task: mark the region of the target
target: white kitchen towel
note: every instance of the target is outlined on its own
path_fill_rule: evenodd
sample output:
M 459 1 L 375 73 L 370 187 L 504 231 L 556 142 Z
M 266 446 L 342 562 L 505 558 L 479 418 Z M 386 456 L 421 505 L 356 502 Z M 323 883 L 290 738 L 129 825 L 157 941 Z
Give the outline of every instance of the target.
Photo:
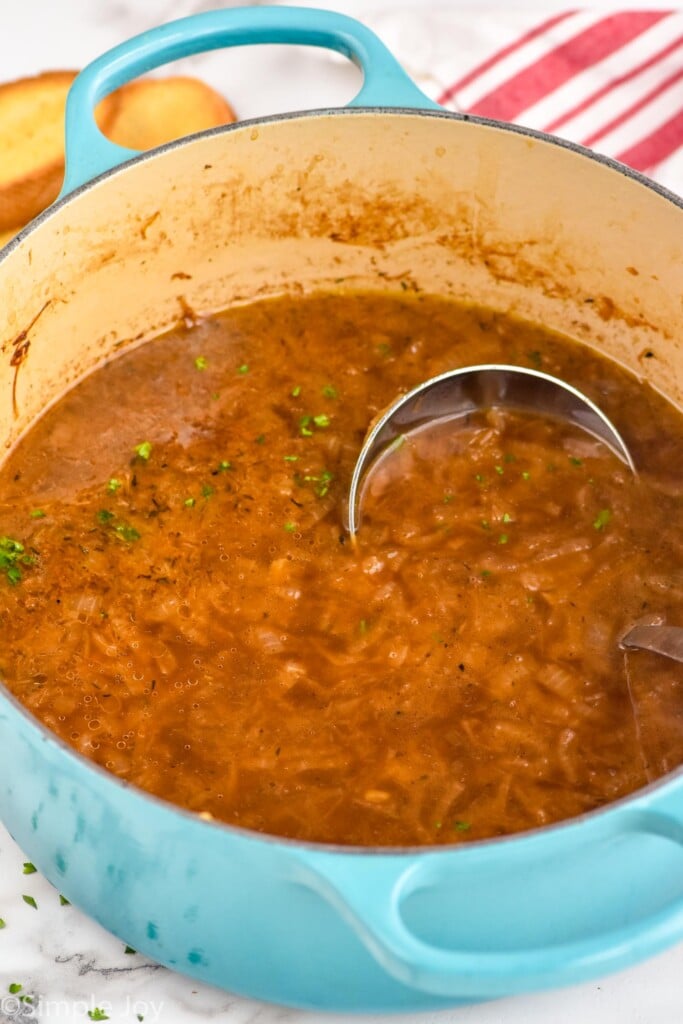
M 630 165 L 679 193 L 683 193 L 683 11 L 667 9 L 586 9 L 555 12 L 544 17 L 536 11 L 502 9 L 427 7 L 370 13 L 364 20 L 379 34 L 425 92 L 448 109 L 509 121 L 562 136 Z

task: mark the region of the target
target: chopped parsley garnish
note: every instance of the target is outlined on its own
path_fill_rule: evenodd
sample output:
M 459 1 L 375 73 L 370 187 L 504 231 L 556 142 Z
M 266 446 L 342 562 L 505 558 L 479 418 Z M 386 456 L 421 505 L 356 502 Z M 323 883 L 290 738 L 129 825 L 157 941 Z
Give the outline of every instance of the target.
M 499 538 L 499 542 L 500 544 L 504 544 L 508 543 L 509 538 L 508 534 L 502 533 L 504 534 L 500 534 Z
M 30 511 L 30 517 L 33 519 L 37 519 L 44 518 L 46 514 L 42 509 L 37 508 Z
M 137 951 L 133 948 L 127 945 L 124 950 L 124 953 L 129 955 L 136 954 Z
M 4 574 L 11 587 L 17 585 L 23 577 L 22 566 L 30 566 L 34 564 L 35 558 L 25 552 L 24 544 L 12 538 L 5 536 L 0 536 L 0 574 Z
M 199 355 L 194 361 L 195 368 L 199 371 L 205 371 L 208 365 L 208 362 L 205 356 Z
M 577 457 L 571 456 L 569 456 L 569 460 L 572 465 L 575 466 L 579 467 L 583 465 L 583 463 L 581 459 Z
M 145 461 L 149 460 L 152 450 L 152 445 L 148 440 L 135 446 L 134 449 L 136 456 Z
M 294 521 L 289 521 L 284 524 L 284 530 L 289 533 L 294 533 L 297 529 L 297 525 Z
M 490 529 L 490 524 L 488 520 L 484 519 L 481 520 L 481 525 L 483 529 L 488 530 Z
M 226 472 L 232 468 L 232 463 L 227 460 L 222 460 L 219 464 L 217 468 L 217 472 L 221 473 Z
M 244 363 L 239 366 L 238 371 L 239 374 L 244 375 L 248 373 L 250 368 L 248 364 Z
M 454 499 L 454 495 L 451 493 L 445 493 L 443 499 L 443 503 L 446 504 L 450 504 Z
M 0 918 L 0 930 L 5 928 L 6 927 L 6 923 L 4 919 Z
M 497 474 L 502 476 L 504 473 L 504 469 L 502 465 L 497 465 L 494 467 Z
M 475 475 L 475 480 L 480 484 L 484 484 L 485 482 L 485 478 L 482 474 L 478 473 L 476 474 Z
M 295 455 L 285 455 L 283 458 L 285 462 L 295 462 L 299 460 L 299 456 Z
M 531 474 L 527 471 L 523 471 L 521 475 L 524 480 L 527 481 L 530 479 Z
M 22 991 L 23 987 L 22 983 L 11 983 L 8 987 L 8 992 L 13 995 L 18 993 Z
M 302 389 L 300 385 L 296 385 L 292 390 L 290 394 L 292 395 L 290 396 L 296 398 L 300 396 L 301 394 Z
M 38 909 L 36 900 L 32 896 L 28 895 L 22 895 L 22 899 L 26 904 L 30 906 L 34 909 Z
M 511 463 L 516 461 L 516 457 L 515 455 L 511 453 L 507 453 L 504 457 L 504 462 L 507 463 Z
M 265 433 L 264 435 L 263 433 L 258 435 L 255 439 L 255 443 L 261 445 L 265 443 Z
M 504 523 L 508 523 L 512 522 L 512 518 L 506 511 L 503 516 L 503 521 Z
M 490 577 L 491 575 L 491 571 L 486 569 L 483 569 L 480 574 L 481 578 L 486 579 Z
M 108 1015 L 101 1009 L 97 1007 L 93 1009 L 88 1011 L 88 1017 L 93 1021 L 105 1021 L 110 1019 Z
M 185 507 L 194 507 L 195 503 L 195 499 L 192 497 L 188 497 L 190 498 L 185 499 L 184 504 Z
M 526 352 L 529 361 L 538 369 L 542 364 L 542 360 L 541 353 L 537 350 Z
M 127 542 L 132 542 L 140 539 L 140 534 L 138 530 L 126 523 L 122 522 L 115 525 L 114 528 L 114 532 L 123 540 Z
M 388 357 L 392 352 L 390 344 L 384 342 L 377 345 L 377 352 L 384 357 Z
M 70 902 L 66 897 L 61 894 L 59 895 L 60 905 L 63 906 L 71 906 Z
M 609 522 L 612 514 L 609 509 L 601 509 L 593 522 L 594 529 L 602 531 Z
M 115 522 L 116 518 L 115 514 L 106 509 L 100 509 L 96 515 L 99 522 L 104 525 L 111 527 L 112 531 L 121 539 L 128 542 L 139 540 L 141 535 L 137 529 L 124 521 Z
M 334 480 L 334 474 L 327 470 L 322 470 L 320 474 L 316 475 L 309 474 L 303 476 L 297 475 L 295 478 L 296 482 L 303 485 L 308 483 L 313 484 L 314 493 L 321 498 L 326 496 L 329 491 L 331 482 Z
M 471 827 L 471 823 L 466 821 L 460 820 L 455 821 L 453 826 L 455 830 L 462 832 L 468 831 Z
M 299 431 L 301 436 L 308 437 L 313 436 L 313 427 L 320 429 L 326 429 L 330 424 L 330 418 L 327 414 L 307 414 L 299 418 Z
M 122 482 L 116 478 L 111 478 L 108 482 L 107 487 L 107 491 L 111 493 L 115 493 L 122 487 Z
M 201 490 L 202 497 L 207 498 L 211 497 L 215 492 L 213 487 L 207 484 L 203 484 Z
M 24 862 L 23 867 L 23 874 L 27 875 L 31 874 L 36 873 L 37 869 L 31 862 Z
M 322 388 L 322 395 L 327 398 L 333 400 L 338 398 L 338 391 L 333 385 L 327 385 Z

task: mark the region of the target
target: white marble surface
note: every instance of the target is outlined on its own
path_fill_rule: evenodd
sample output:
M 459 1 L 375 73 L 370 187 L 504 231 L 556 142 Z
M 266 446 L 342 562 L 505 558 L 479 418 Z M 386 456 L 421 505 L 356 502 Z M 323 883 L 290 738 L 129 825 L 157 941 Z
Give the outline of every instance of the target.
M 61 905 L 58 894 L 39 874 L 23 874 L 25 857 L 0 826 L 0 917 L 6 924 L 0 931 L 0 1021 L 35 1019 L 55 1024 L 88 1022 L 88 1012 L 99 1006 L 114 1022 L 135 1022 L 139 1013 L 147 1024 L 190 1024 L 199 1020 L 222 1020 L 228 1024 L 331 1019 L 322 1015 L 286 1010 L 241 999 L 174 974 L 134 954 L 125 954 L 123 945 L 73 907 Z M 78 67 L 121 40 L 155 24 L 212 6 L 197 0 L 0 0 L 0 36 L 4 44 L 0 77 L 8 79 L 53 67 Z M 566 990 L 508 999 L 485 1005 L 404 1019 L 412 1024 L 640 1024 L 683 1024 L 683 949 L 681 945 L 644 964 L 605 979 Z M 214 54 L 182 62 L 183 70 L 198 73 L 227 94 L 243 117 L 311 105 L 311 89 L 315 86 L 316 106 L 339 103 L 352 95 L 358 84 L 357 72 L 344 61 L 308 50 L 295 56 L 283 50 L 257 48 L 261 51 Z M 424 25 L 423 15 L 431 4 L 393 0 L 336 0 L 334 7 L 366 19 L 392 42 Z M 551 0 L 526 0 L 525 8 L 545 12 L 570 5 Z M 21 993 L 34 995 L 33 1011 L 8 991 L 11 984 L 22 984 Z M 481 13 L 481 5 L 472 2 L 447 4 L 450 15 L 454 10 Z M 655 0 L 636 0 L 639 7 L 660 6 Z M 24 903 L 22 895 L 34 897 L 37 910 Z M 505 17 L 515 17 L 514 9 L 506 8 Z

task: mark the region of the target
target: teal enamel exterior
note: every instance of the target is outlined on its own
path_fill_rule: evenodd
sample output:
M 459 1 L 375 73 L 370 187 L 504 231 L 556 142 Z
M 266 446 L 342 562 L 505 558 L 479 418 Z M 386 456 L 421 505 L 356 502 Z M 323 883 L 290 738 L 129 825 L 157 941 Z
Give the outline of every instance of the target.
M 285 841 L 206 821 L 126 785 L 76 754 L 39 724 L 0 684 L 0 816 L 24 852 L 62 893 L 121 940 L 171 968 L 238 993 L 293 1006 L 342 1011 L 410 1011 L 430 1009 L 574 983 L 629 965 L 683 938 L 683 771 L 626 800 L 573 822 L 501 840 L 421 850 L 359 850 Z M 433 109 L 373 34 L 350 18 L 311 9 L 260 7 L 209 12 L 150 31 L 104 55 L 77 77 L 67 106 L 68 168 L 64 196 L 137 154 L 112 145 L 99 134 L 91 114 L 97 101 L 114 88 L 157 65 L 208 48 L 266 42 L 324 45 L 350 56 L 364 71 L 364 83 L 354 105 Z

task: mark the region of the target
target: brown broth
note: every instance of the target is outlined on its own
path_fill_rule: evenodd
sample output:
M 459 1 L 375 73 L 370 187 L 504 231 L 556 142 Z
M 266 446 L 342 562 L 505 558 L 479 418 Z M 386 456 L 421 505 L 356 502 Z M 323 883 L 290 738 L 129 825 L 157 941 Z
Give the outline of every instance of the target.
M 683 625 L 682 415 L 651 389 L 592 351 L 533 325 L 432 297 L 353 295 L 268 300 L 230 311 L 127 352 L 77 386 L 41 419 L 0 469 L 0 535 L 21 542 L 28 565 L 17 555 L 18 583 L 0 574 L 0 676 L 38 718 L 84 755 L 153 794 L 249 829 L 306 839 L 366 845 L 452 843 L 524 830 L 579 814 L 630 793 L 683 762 L 683 666 L 657 656 L 619 650 L 618 637 L 638 620 Z M 401 391 L 451 367 L 496 360 L 541 368 L 581 388 L 615 420 L 642 471 L 637 478 L 589 436 L 544 419 L 493 412 L 411 438 L 379 467 L 369 483 L 358 542 L 351 546 L 343 528 L 343 504 L 353 463 L 370 420 Z

